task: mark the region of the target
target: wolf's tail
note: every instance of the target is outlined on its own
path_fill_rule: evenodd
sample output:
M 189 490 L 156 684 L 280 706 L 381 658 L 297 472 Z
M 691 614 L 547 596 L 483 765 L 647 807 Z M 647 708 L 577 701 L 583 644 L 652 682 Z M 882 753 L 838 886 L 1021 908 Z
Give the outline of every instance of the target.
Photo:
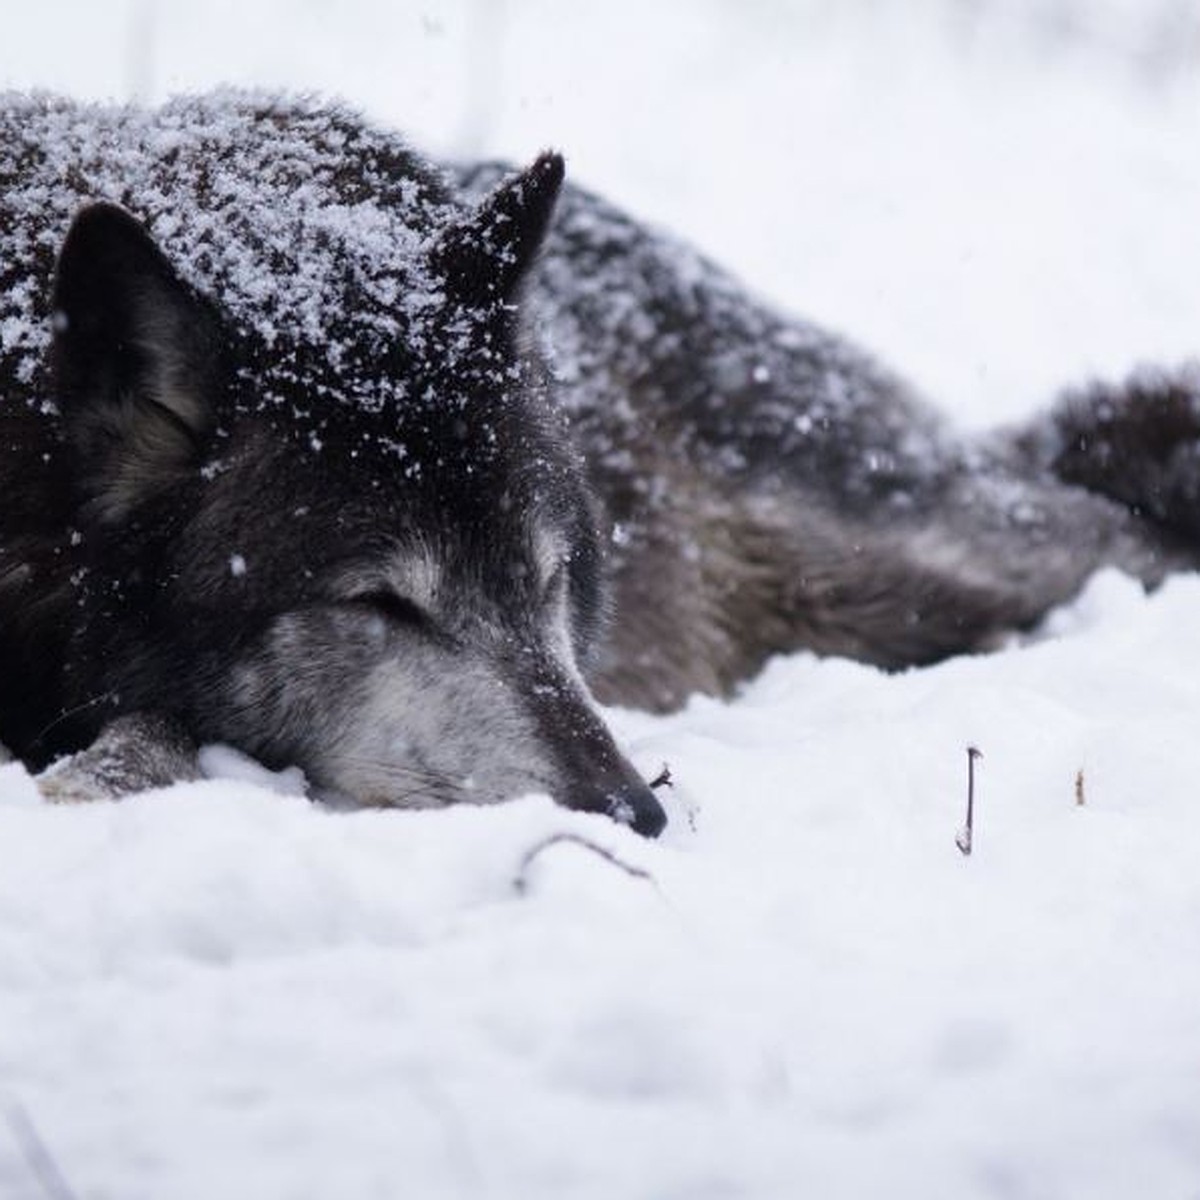
M 1046 468 L 1063 481 L 1109 497 L 1129 507 L 1130 511 L 1156 522 L 1192 541 L 1200 541 L 1200 361 L 1172 370 L 1141 368 L 1119 385 L 1096 383 L 1064 393 L 1035 433 L 1030 432 L 1022 439 Z

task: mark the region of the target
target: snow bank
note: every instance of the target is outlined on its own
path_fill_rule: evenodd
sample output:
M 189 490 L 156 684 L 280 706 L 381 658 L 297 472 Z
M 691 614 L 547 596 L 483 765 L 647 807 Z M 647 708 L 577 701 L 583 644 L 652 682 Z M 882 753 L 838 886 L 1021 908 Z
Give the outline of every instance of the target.
M 1057 639 L 891 678 L 842 661 L 780 660 L 732 706 L 701 700 L 673 719 L 613 714 L 647 772 L 667 759 L 678 782 L 669 834 L 659 845 L 537 798 L 483 811 L 335 814 L 238 779 L 212 780 L 117 804 L 62 809 L 35 804 L 18 767 L 0 768 L 0 1062 L 4 1101 L 28 1114 L 80 1195 L 118 1197 L 486 1195 L 531 1197 L 872 1195 L 1113 1197 L 1188 1195 L 1200 1150 L 1196 836 L 1200 746 L 1190 732 L 1200 703 L 1200 580 L 1178 580 L 1148 603 L 1126 579 L 1106 575 L 1060 620 Z M 975 854 L 964 860 L 953 841 L 964 812 L 966 743 L 980 745 Z M 0 1191 L 18 1198 L 39 1194 L 12 1138 L 0 1138 Z M 649 881 L 569 840 L 530 850 L 564 831 L 596 842 Z
M 0 1113 L 0 1195 L 40 1199 L 21 1113 L 29 1118 L 77 1194 L 98 1200 L 291 1197 L 760 1198 L 896 1196 L 1105 1200 L 1194 1196 L 1200 1172 L 1199 845 L 1200 580 L 1177 579 L 1148 601 L 1126 579 L 1105 575 L 1034 644 L 897 676 L 801 655 L 775 664 L 732 706 L 701 700 L 670 720 L 616 713 L 612 721 L 647 775 L 670 762 L 672 826 L 660 844 L 534 798 L 487 811 L 333 814 L 308 806 L 291 780 L 258 782 L 218 753 L 219 778 L 112 806 L 42 807 L 18 766 L 0 766 Z M 691 236 L 768 291 L 878 350 L 974 425 L 1022 411 L 1079 374 L 1195 352 L 1200 341 L 1200 241 L 1192 235 L 1200 190 L 1200 123 L 1183 82 L 1148 92 L 1102 70 L 1103 50 L 1053 57 L 948 41 L 925 20 L 881 31 L 863 18 L 813 19 L 833 6 L 705 5 L 512 6 L 483 73 L 470 34 L 496 28 L 471 4 L 422 13 L 360 0 L 332 19 L 320 8 L 127 6 L 128 23 L 92 6 L 48 4 L 10 14 L 0 78 L 100 94 L 124 91 L 127 35 L 156 44 L 156 77 L 131 80 L 153 93 L 223 81 L 333 86 L 439 149 L 473 148 L 524 157 L 549 141 L 569 148 L 575 175 Z M 966 745 L 979 745 L 975 854 L 964 860 L 953 844 L 965 808 Z M 521 872 L 530 848 L 563 831 L 592 839 L 650 882 L 569 841 L 548 846 Z M 471 107 L 468 75 L 497 89 L 492 107 Z M 1135 9 L 1108 3 L 1114 29 Z

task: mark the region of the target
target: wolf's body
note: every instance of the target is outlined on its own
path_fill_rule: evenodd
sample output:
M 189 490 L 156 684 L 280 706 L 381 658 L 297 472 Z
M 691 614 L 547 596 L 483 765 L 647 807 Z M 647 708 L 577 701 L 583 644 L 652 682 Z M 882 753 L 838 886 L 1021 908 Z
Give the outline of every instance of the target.
M 1071 597 L 1099 565 L 1114 564 L 1151 585 L 1200 559 L 1200 371 L 1191 368 L 1071 395 L 1030 427 L 969 440 L 958 437 L 906 384 L 846 341 L 758 302 L 734 280 L 690 249 L 637 223 L 584 191 L 564 191 L 529 295 L 533 316 L 559 354 L 560 396 L 616 537 L 609 539 L 617 617 L 593 675 L 594 690 L 606 701 L 670 710 L 695 691 L 726 695 L 774 653 L 802 647 L 898 669 L 992 646 L 1006 633 L 1031 627 L 1052 607 Z M 496 177 L 495 167 L 462 171 L 471 187 Z
M 897 668 L 987 646 L 1007 630 L 1029 627 L 1101 565 L 1116 564 L 1149 583 L 1197 563 L 1197 380 L 1187 373 L 1074 397 L 1038 427 L 973 445 L 955 440 L 900 382 L 842 341 L 757 303 L 710 263 L 571 187 L 558 194 L 562 162 L 548 155 L 515 179 L 490 166 L 458 171 L 474 209 L 398 140 L 338 109 L 231 94 L 177 102 L 154 114 L 10 97 L 0 111 L 0 739 L 33 766 L 87 745 L 114 719 L 161 736 L 176 774 L 180 739 L 226 740 L 271 763 L 299 762 L 315 784 L 363 803 L 430 804 L 548 790 L 570 806 L 608 811 L 654 833 L 663 816 L 594 713 L 584 680 L 602 701 L 670 709 L 695 690 L 725 695 L 773 653 L 805 646 Z M 552 388 L 536 347 L 544 340 L 556 380 Z

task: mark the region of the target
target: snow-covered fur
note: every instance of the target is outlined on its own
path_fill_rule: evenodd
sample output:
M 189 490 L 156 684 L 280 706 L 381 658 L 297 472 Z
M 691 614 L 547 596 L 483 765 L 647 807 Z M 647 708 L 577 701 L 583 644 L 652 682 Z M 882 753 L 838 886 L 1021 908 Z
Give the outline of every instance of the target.
M 839 339 L 773 312 L 696 254 L 562 182 L 562 159 L 549 153 L 520 174 L 489 166 L 457 169 L 457 182 L 418 159 L 397 137 L 322 103 L 222 92 L 149 111 L 9 96 L 0 106 L 0 738 L 32 766 L 93 745 L 46 786 L 61 795 L 122 790 L 186 772 L 187 745 L 225 740 L 273 765 L 300 764 L 317 789 L 362 804 L 489 802 L 534 789 L 657 833 L 664 814 L 597 716 L 590 697 L 666 710 L 696 690 L 725 695 L 774 652 L 805 647 L 896 667 L 983 647 L 1071 595 L 1096 566 L 1114 562 L 1150 584 L 1195 561 L 1194 473 L 1157 471 L 1164 454 L 1194 455 L 1198 380 L 1187 372 L 1125 392 L 1070 398 L 1050 422 L 976 446 L 956 442 L 900 382 Z M 1120 479 L 1093 437 L 1103 428 L 1120 451 Z
M 560 199 L 539 268 L 532 275 L 528 306 L 550 347 L 560 396 L 604 507 L 616 618 L 590 678 L 601 700 L 670 711 L 694 691 L 726 695 L 774 654 L 803 647 L 895 669 L 995 646 L 1005 634 L 1034 626 L 1050 608 L 1070 598 L 1100 565 L 1116 565 L 1150 585 L 1198 562 L 1200 467 L 1200 367 L 1142 371 L 1125 385 L 1074 391 L 1031 427 L 969 439 L 957 437 L 905 383 L 844 339 L 759 302 L 738 282 L 686 245 L 644 226 L 585 191 L 567 187 Z M 475 195 L 499 178 L 502 167 L 460 167 L 459 183 Z
M 593 501 L 539 361 L 524 350 L 518 298 L 561 186 L 562 159 L 548 154 L 468 209 L 397 139 L 322 105 L 229 95 L 177 102 L 154 114 L 12 98 L 0 109 L 0 435 L 6 495 L 0 530 L 0 739 L 33 765 L 89 744 L 108 726 L 89 759 L 46 782 L 58 796 L 161 780 L 160 761 L 178 762 L 180 739 L 229 741 L 270 764 L 299 763 L 316 789 L 362 804 L 433 805 L 546 791 L 571 807 L 606 812 L 651 835 L 663 827 L 663 811 L 597 716 L 581 674 L 601 619 L 600 555 Z M 141 742 L 166 717 L 163 755 L 148 766 Z

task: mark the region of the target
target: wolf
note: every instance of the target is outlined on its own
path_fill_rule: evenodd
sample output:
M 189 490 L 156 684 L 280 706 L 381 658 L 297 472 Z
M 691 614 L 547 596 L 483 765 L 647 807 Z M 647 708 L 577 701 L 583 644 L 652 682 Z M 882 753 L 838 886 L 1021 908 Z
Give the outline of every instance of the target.
M 656 836 L 667 820 L 655 793 L 616 746 L 596 703 L 670 711 L 698 692 L 727 697 L 773 654 L 803 648 L 897 668 L 988 648 L 1073 595 L 1098 566 L 1114 564 L 1149 585 L 1196 565 L 1200 374 L 1193 366 L 1068 393 L 1039 421 L 983 439 L 960 439 L 900 380 L 842 338 L 775 311 L 698 253 L 565 182 L 562 156 L 548 151 L 520 172 L 498 164 L 433 164 L 341 104 L 224 90 L 147 110 L 14 94 L 0 102 L 0 739 L 59 797 L 114 795 L 197 775 L 196 745 L 224 741 L 271 766 L 299 765 L 317 795 L 338 803 L 403 807 L 495 802 L 534 790 Z

